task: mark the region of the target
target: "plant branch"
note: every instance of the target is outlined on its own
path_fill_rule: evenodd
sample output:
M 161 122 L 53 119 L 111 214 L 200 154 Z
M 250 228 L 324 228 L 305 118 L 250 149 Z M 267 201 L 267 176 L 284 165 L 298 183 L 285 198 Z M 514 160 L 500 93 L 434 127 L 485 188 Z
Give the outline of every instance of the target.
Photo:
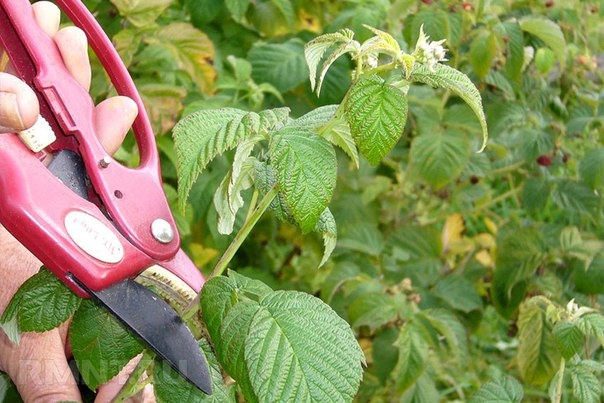
M 153 358 L 154 354 L 148 350 L 144 350 L 141 358 L 123 386 L 112 402 L 118 403 L 123 402 L 139 393 L 148 383 L 149 379 L 139 382 L 139 381 L 142 376 L 154 363 Z
M 207 280 L 221 275 L 227 269 L 229 264 L 236 253 L 251 231 L 268 208 L 279 191 L 274 185 L 264 196 L 254 208 L 254 203 L 251 204 L 250 211 L 247 215 L 244 223 L 231 242 L 219 260 Z M 199 308 L 200 294 L 198 294 L 189 304 L 182 314 L 182 318 L 186 322 L 198 312 Z
M 557 380 L 555 387 L 555 391 L 554 396 L 553 403 L 561 403 L 563 384 L 565 365 L 565 359 L 561 357 L 559 373 L 560 375 Z

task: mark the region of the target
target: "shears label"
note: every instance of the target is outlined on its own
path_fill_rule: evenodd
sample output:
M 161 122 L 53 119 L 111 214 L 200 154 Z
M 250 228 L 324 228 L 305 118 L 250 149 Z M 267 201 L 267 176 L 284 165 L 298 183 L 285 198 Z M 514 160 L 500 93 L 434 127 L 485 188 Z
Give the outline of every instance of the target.
M 85 252 L 89 255 L 105 263 L 118 263 L 124 258 L 124 250 L 122 245 L 116 235 L 104 224 L 96 218 L 86 213 L 79 211 L 71 211 L 66 216 L 64 222 L 67 233 L 76 244 Z

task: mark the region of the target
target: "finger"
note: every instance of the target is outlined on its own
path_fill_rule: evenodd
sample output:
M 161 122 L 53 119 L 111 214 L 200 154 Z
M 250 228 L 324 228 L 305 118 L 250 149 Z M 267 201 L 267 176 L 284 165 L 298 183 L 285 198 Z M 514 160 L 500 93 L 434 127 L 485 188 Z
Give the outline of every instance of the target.
M 120 96 L 116 96 L 103 101 L 96 107 L 94 115 L 94 127 L 100 142 L 108 153 L 112 154 L 116 152 L 128 131 L 132 125 L 138 113 L 136 103 L 128 97 Z
M 64 352 L 64 345 L 58 329 L 43 333 L 26 333 L 21 336 L 20 344 L 9 352 L 8 363 L 6 371 L 16 386 L 24 402 L 32 402 L 81 401 L 79 391 L 67 362 Z M 0 338 L 0 343 L 10 343 L 3 334 Z
M 23 82 L 17 78 L 9 74 L 0 72 L 0 132 L 6 133 L 26 129 L 34 124 L 39 113 L 39 107 L 37 99 L 33 91 Z
M 86 35 L 82 30 L 74 26 L 70 26 L 60 30 L 54 35 L 54 39 L 61 54 L 65 65 L 70 74 L 80 83 L 84 89 L 89 90 L 91 82 L 91 69 L 88 54 L 88 47 Z
M 60 9 L 54 4 L 50 2 L 46 1 L 39 1 L 32 5 L 34 16 L 38 24 L 42 29 L 48 36 L 53 37 L 57 32 L 59 28 L 60 20 Z
M 108 402 L 113 400 L 126 382 L 140 360 L 141 354 L 133 359 L 113 378 L 107 383 L 99 387 L 96 396 L 95 402 Z M 148 403 L 155 402 L 152 385 L 147 385 L 143 390 L 133 397 L 128 400 L 128 402 L 135 403 L 135 402 Z

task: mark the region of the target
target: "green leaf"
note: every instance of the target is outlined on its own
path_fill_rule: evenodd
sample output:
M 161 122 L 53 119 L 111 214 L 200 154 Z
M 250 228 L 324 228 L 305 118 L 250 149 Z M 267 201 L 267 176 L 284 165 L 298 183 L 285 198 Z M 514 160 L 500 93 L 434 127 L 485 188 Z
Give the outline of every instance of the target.
M 353 137 L 361 153 L 368 159 L 371 164 L 375 165 L 391 151 L 402 135 L 407 117 L 407 98 L 400 90 L 388 84 L 378 75 L 362 76 L 349 90 L 345 106 L 346 117 Z
M 469 401 L 469 403 L 518 403 L 522 402 L 524 395 L 522 386 L 513 376 L 504 376 L 500 378 L 489 382 L 483 385 L 477 393 L 473 395 Z
M 402 326 L 397 340 L 394 345 L 398 348 L 398 362 L 392 374 L 396 381 L 396 387 L 398 392 L 403 392 L 410 388 L 420 377 L 424 373 L 428 360 L 428 347 L 421 334 L 414 324 L 408 322 Z
M 251 382 L 261 401 L 307 401 L 330 402 L 352 401 L 361 380 L 364 355 L 347 323 L 341 318 L 327 305 L 320 300 L 307 294 L 294 291 L 277 291 L 266 296 L 261 300 L 251 326 L 245 345 L 245 359 L 248 366 Z
M 81 299 L 76 295 L 51 272 L 43 266 L 39 272 L 31 277 L 22 284 L 13 297 L 2 316 L 0 322 L 13 342 L 18 342 L 20 332 L 44 332 L 57 327 L 71 317 L 78 307 Z
M 241 21 L 245 15 L 250 3 L 250 0 L 225 0 L 225 4 L 227 8 L 231 14 L 233 18 L 238 21 Z
M 177 159 L 177 167 L 179 183 L 179 194 L 182 204 L 186 201 L 190 190 L 199 175 L 210 161 L 218 155 L 237 146 L 237 144 L 250 135 L 251 128 L 243 123 L 243 118 L 247 112 L 231 108 L 224 108 L 215 110 L 203 110 L 190 114 L 176 124 L 173 131 L 174 143 Z
M 255 146 L 263 137 L 258 136 L 242 141 L 239 145 L 236 150 L 231 170 L 225 177 L 216 191 L 214 198 L 214 204 L 219 215 L 218 226 L 218 232 L 221 234 L 231 234 L 233 229 L 237 213 L 244 204 L 241 192 L 250 188 L 253 184 L 253 177 L 255 170 L 255 158 L 249 157 Z
M 576 354 L 579 352 L 583 345 L 584 337 L 580 329 L 572 323 L 564 321 L 555 324 L 552 330 L 555 342 L 564 359 L 569 360 Z
M 452 131 L 449 133 L 444 133 L 440 132 L 420 135 L 414 139 L 411 148 L 410 157 L 412 164 L 418 172 L 422 179 L 435 189 L 439 189 L 456 179 L 461 173 L 470 160 L 470 142 L 466 136 L 456 131 Z
M 144 350 L 142 344 L 120 323 L 107 311 L 90 300 L 83 300 L 79 308 L 73 317 L 69 331 L 69 335 L 72 351 L 80 373 L 88 386 L 93 390 L 114 377 L 133 358 Z
M 593 190 L 602 190 L 604 187 L 604 147 L 598 147 L 588 150 L 582 158 L 579 164 L 579 172 L 582 180 Z
M 568 370 L 571 378 L 573 394 L 577 401 L 584 403 L 596 403 L 601 402 L 601 383 L 591 367 L 583 362 L 580 362 L 576 365 L 569 365 Z
M 360 48 L 360 44 L 352 38 L 355 36 L 353 31 L 349 29 L 344 29 L 334 33 L 329 33 L 316 37 L 305 45 L 304 54 L 309 70 L 309 74 L 312 91 L 313 89 L 319 96 L 325 75 L 330 66 L 341 56 L 350 52 L 357 52 Z M 325 59 L 324 56 L 329 49 L 329 53 Z
M 519 342 L 516 357 L 516 361 L 521 375 L 524 381 L 530 384 L 541 385 L 551 380 L 556 372 L 560 358 L 560 354 L 555 347 L 555 343 L 551 327 L 546 317 L 545 311 L 536 300 L 530 300 L 520 305 L 518 321 L 518 336 Z
M 540 39 L 555 53 L 560 63 L 561 68 L 565 69 L 566 55 L 566 44 L 564 35 L 559 25 L 557 25 L 554 21 L 541 17 L 528 16 L 521 19 L 519 23 L 522 30 Z
M 351 134 L 350 129 L 346 121 L 340 116 L 336 116 L 339 105 L 327 105 L 315 109 L 290 123 L 289 125 L 308 129 L 316 132 L 333 144 L 341 148 L 353 161 L 358 169 L 359 165 L 359 159 L 357 147 Z
M 448 304 L 452 308 L 466 313 L 483 308 L 482 307 L 482 301 L 476 289 L 472 283 L 464 277 L 457 275 L 449 275 L 449 276 L 442 278 L 435 286 L 432 291 L 434 295 L 440 298 Z
M 348 307 L 348 320 L 353 328 L 359 328 L 362 326 L 368 326 L 373 331 L 385 324 L 396 320 L 401 306 L 404 302 L 392 295 L 381 293 L 370 293 L 362 294 L 353 300 Z
M 430 403 L 439 401 L 440 394 L 436 387 L 435 383 L 431 376 L 426 373 L 424 373 L 412 387 L 407 390 L 399 401 L 401 403 Z
M 137 27 L 147 27 L 153 23 L 165 10 L 172 2 L 172 0 L 136 0 L 132 1 L 126 0 L 110 0 L 117 8 L 120 14 L 127 18 L 130 23 Z
M 475 37 L 472 42 L 470 47 L 469 60 L 475 73 L 477 74 L 480 79 L 484 79 L 490 71 L 492 65 L 498 50 L 498 45 L 496 36 L 492 32 L 484 31 Z
M 235 394 L 236 388 L 232 384 L 228 386 L 224 384 L 220 367 L 217 362 L 211 347 L 208 342 L 202 339 L 200 345 L 202 352 L 208 363 L 212 382 L 212 395 L 206 395 L 175 371 L 162 359 L 156 358 L 153 368 L 153 382 L 155 397 L 159 403 L 168 403 L 177 401 L 194 403 L 199 402 L 203 403 L 207 402 L 216 403 L 236 402 Z
M 583 183 L 569 179 L 562 179 L 556 182 L 556 186 L 552 193 L 552 199 L 554 203 L 564 210 L 576 212 L 591 216 L 595 216 L 600 206 L 600 198 L 587 186 Z
M 468 356 L 468 347 L 466 330 L 457 317 L 448 310 L 438 308 L 436 309 L 428 309 L 424 310 L 416 316 L 421 324 L 432 336 L 436 347 L 442 347 L 446 353 L 446 357 L 461 367 L 465 362 Z
M 335 248 L 337 241 L 337 228 L 335 220 L 330 210 L 327 207 L 320 216 L 314 229 L 315 232 L 321 233 L 323 238 L 324 246 L 324 251 L 322 259 L 319 265 L 320 268 L 326 263 Z
M 604 347 L 604 316 L 598 313 L 592 313 L 581 316 L 576 322 L 576 326 L 581 330 L 583 334 L 587 336 L 593 337 L 599 342 L 602 347 Z
M 252 76 L 255 82 L 260 83 L 268 82 L 274 86 L 279 92 L 284 93 L 293 89 L 301 84 L 306 80 L 308 73 L 303 54 L 304 44 L 299 38 L 294 38 L 282 43 L 260 43 L 253 46 L 250 51 L 248 57 L 252 65 Z
M 477 88 L 467 76 L 454 68 L 439 63 L 434 66 L 434 71 L 432 71 L 422 64 L 417 64 L 409 78 L 410 81 L 424 83 L 436 88 L 443 88 L 451 91 L 463 99 L 475 113 L 478 119 L 482 129 L 482 145 L 480 150 L 485 148 L 488 137 L 488 132 L 486 118 L 483 109 L 481 95 Z
M 321 137 L 311 132 L 293 127 L 286 127 L 272 134 L 269 146 L 269 155 L 276 169 L 276 177 L 280 192 L 284 197 L 288 208 L 296 222 L 305 233 L 314 229 L 321 215 L 330 201 L 335 187 L 337 170 L 335 152 L 331 144 Z

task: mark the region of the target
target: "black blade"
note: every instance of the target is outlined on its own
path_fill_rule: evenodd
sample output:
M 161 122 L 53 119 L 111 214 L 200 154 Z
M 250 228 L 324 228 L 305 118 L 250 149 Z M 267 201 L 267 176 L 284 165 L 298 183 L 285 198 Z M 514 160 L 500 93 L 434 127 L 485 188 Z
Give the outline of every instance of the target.
M 207 363 L 193 335 L 177 313 L 171 306 L 147 288 L 130 279 L 125 280 L 101 291 L 93 291 L 72 276 L 73 280 L 134 333 L 142 339 L 154 352 L 168 363 L 171 367 L 199 389 L 208 395 L 212 393 L 211 379 Z

